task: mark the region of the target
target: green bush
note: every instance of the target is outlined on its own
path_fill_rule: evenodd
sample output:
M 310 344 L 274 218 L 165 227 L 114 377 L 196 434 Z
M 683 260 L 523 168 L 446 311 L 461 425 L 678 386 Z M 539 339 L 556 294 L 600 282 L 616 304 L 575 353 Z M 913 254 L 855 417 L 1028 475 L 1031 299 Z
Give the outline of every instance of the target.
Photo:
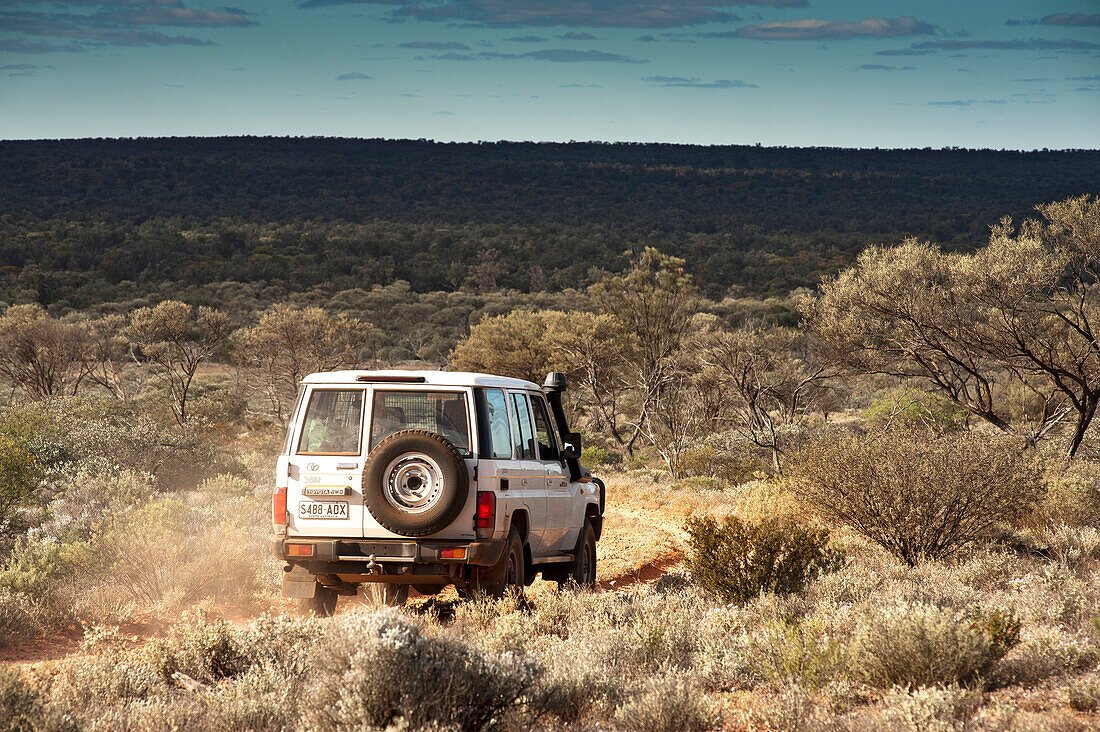
M 46 707 L 39 693 L 22 679 L 17 669 L 0 666 L 0 732 L 35 732 L 53 727 L 47 723 Z
M 867 423 L 875 428 L 891 427 L 914 431 L 927 431 L 937 434 L 942 434 L 961 431 L 966 428 L 969 415 L 967 411 L 941 395 L 907 387 L 900 387 L 890 391 L 881 398 L 875 401 L 863 411 L 863 416 Z
M 690 553 L 687 563 L 693 576 L 703 588 L 728 602 L 743 603 L 766 591 L 781 594 L 800 591 L 806 583 L 823 573 L 834 571 L 842 565 L 842 555 L 829 547 L 829 535 L 826 530 L 801 524 L 789 519 L 769 519 L 757 524 L 747 523 L 733 516 L 727 517 L 721 525 L 711 516 L 689 518 L 685 527 L 688 533 Z
M 14 593 L 6 588 L 0 588 L 0 649 L 36 636 L 42 629 L 38 609 L 28 597 L 21 593 Z
M 793 684 L 812 692 L 818 691 L 835 678 L 843 667 L 845 658 L 842 646 L 835 638 L 830 637 L 819 620 L 796 620 L 778 619 L 770 622 L 761 630 L 752 634 L 749 644 L 749 653 L 755 670 L 775 687 L 781 689 Z
M 680 455 L 676 467 L 678 474 L 684 477 L 713 478 L 727 485 L 739 485 L 753 479 L 764 469 L 763 463 L 750 450 L 748 446 L 719 447 L 712 444 L 704 444 L 684 450 Z
M 863 618 L 851 645 L 850 672 L 858 680 L 878 688 L 959 685 L 977 686 L 1003 656 L 1005 642 L 995 643 L 991 634 L 971 621 L 951 611 L 920 603 L 903 603 L 874 609 Z

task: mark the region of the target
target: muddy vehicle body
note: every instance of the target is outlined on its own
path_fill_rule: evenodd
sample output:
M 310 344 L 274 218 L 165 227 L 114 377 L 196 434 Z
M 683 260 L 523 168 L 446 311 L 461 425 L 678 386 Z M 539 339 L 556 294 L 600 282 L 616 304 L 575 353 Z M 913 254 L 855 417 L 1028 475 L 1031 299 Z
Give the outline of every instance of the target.
M 482 374 L 429 371 L 340 371 L 312 374 L 303 380 L 277 470 L 273 500 L 274 553 L 284 562 L 283 595 L 297 599 L 300 608 L 321 615 L 333 613 L 338 597 L 362 592 L 376 603 L 401 604 L 411 588 L 428 595 L 454 584 L 460 594 L 483 592 L 500 596 L 507 588 L 528 586 L 538 574 L 563 584 L 595 585 L 596 545 L 602 531 L 604 485 L 579 464 L 580 437 L 569 431 L 560 402 L 566 379 L 552 372 L 543 387 L 528 381 Z

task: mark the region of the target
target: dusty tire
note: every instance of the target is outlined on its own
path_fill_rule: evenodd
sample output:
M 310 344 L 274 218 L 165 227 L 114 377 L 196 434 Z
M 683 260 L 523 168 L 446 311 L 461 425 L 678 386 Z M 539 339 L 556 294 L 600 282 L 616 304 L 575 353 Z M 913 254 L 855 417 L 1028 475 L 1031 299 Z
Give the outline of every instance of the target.
M 572 586 L 583 589 L 594 589 L 596 582 L 596 545 L 595 532 L 590 522 L 586 520 L 578 538 L 578 542 L 575 551 L 575 558 L 569 570 L 556 579 L 560 588 Z
M 399 607 L 404 605 L 407 600 L 410 586 L 402 584 L 382 583 L 367 583 L 361 584 L 362 595 L 368 603 L 374 607 L 389 606 Z
M 401 430 L 387 437 L 373 449 L 365 464 L 362 489 L 364 502 L 370 514 L 385 529 L 404 536 L 426 536 L 442 530 L 451 524 L 463 509 L 469 494 L 469 474 L 464 459 L 452 443 L 440 435 L 424 430 Z
M 472 586 L 464 595 L 483 593 L 498 598 L 503 597 L 506 591 L 513 589 L 522 595 L 525 584 L 525 571 L 523 543 L 517 528 L 511 527 L 504 551 L 498 563 L 491 567 L 476 567 L 472 579 Z
M 297 598 L 296 603 L 297 609 L 303 614 L 316 617 L 328 617 L 334 614 L 339 596 L 336 590 L 324 586 L 318 583 L 313 598 Z

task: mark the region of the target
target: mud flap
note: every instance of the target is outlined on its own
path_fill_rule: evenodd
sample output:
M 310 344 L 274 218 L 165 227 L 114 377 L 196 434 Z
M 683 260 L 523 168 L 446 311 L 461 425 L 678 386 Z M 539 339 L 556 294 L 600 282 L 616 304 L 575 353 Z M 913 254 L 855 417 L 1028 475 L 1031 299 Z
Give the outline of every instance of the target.
M 282 596 L 288 598 L 303 598 L 307 599 L 315 597 L 318 584 L 314 576 L 302 567 L 296 565 L 285 569 L 282 581 Z

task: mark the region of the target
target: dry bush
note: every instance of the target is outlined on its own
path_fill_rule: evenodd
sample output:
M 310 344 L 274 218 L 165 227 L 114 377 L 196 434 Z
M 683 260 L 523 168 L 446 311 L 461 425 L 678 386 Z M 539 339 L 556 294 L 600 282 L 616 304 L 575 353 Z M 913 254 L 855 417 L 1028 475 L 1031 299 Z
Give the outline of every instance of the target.
M 496 655 L 479 651 L 456 639 L 426 636 L 418 624 L 393 610 L 376 613 L 341 616 L 326 638 L 314 662 L 313 681 L 305 707 L 308 725 L 317 730 L 354 730 L 399 725 L 414 729 L 439 727 L 472 730 L 487 729 L 499 725 L 504 715 L 518 710 L 525 695 L 533 688 L 538 674 L 532 662 L 507 654 Z
M 771 621 L 762 630 L 751 634 L 748 651 L 756 672 L 761 675 L 776 688 L 782 689 L 794 684 L 810 692 L 816 692 L 840 676 L 846 661 L 843 647 L 835 636 L 830 635 L 820 619 L 790 620 L 777 619 Z
M 0 732 L 30 732 L 40 730 L 59 730 L 67 728 L 59 719 L 51 715 L 38 690 L 26 682 L 21 676 L 17 668 L 0 666 Z
M 1049 462 L 1047 475 L 1045 480 L 1046 488 L 1041 499 L 1024 521 L 1024 525 L 1037 532 L 1061 525 L 1073 527 L 1100 527 L 1100 464 L 1079 459 L 1072 461 L 1057 460 Z
M 641 732 L 698 732 L 718 728 L 720 724 L 719 716 L 705 695 L 681 679 L 671 678 L 657 678 L 648 682 L 642 692 L 615 710 L 614 719 L 626 729 Z
M 37 635 L 44 629 L 40 616 L 40 610 L 30 598 L 21 593 L 14 593 L 5 588 L 0 588 L 0 648 L 7 647 L 24 641 Z
M 957 613 L 926 604 L 907 603 L 871 610 L 863 620 L 852 642 L 849 671 L 857 679 L 877 688 L 932 686 L 954 684 L 971 685 L 979 683 L 992 669 L 1002 655 L 1001 650 L 990 636 L 971 621 Z
M 805 584 L 823 573 L 834 571 L 842 565 L 842 556 L 828 547 L 829 535 L 826 530 L 800 524 L 790 520 L 766 520 L 752 525 L 734 516 L 726 517 L 722 526 L 712 517 L 692 517 L 686 524 L 691 552 L 688 565 L 693 577 L 706 590 L 729 602 L 742 603 L 764 592 L 783 594 L 801 590 Z
M 911 566 L 925 559 L 943 559 L 989 537 L 999 524 L 1016 521 L 1030 512 L 1042 494 L 1042 467 L 1036 459 L 1009 442 L 987 436 L 969 434 L 937 439 L 919 439 L 892 432 L 865 437 L 847 433 L 819 439 L 800 452 L 792 468 L 794 491 L 823 517 L 850 527 Z
M 895 688 L 885 697 L 883 709 L 879 713 L 877 722 L 887 729 L 904 730 L 908 732 L 964 732 L 975 727 L 974 719 L 982 703 L 982 694 L 978 691 L 952 685 L 943 687 L 920 687 L 915 689 Z

